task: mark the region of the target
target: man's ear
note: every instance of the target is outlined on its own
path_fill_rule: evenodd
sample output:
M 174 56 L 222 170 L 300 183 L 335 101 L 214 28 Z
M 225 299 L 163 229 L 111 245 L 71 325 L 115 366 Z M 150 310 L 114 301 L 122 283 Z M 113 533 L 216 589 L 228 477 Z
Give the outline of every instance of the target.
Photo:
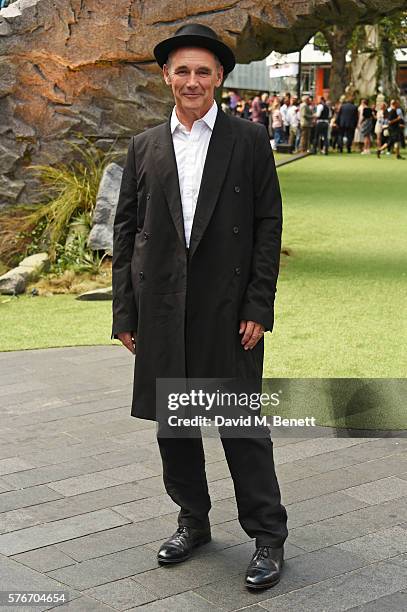
M 224 71 L 223 66 L 221 66 L 218 72 L 218 80 L 219 84 L 215 86 L 217 87 L 215 88 L 219 88 L 221 86 L 224 79 Z
M 169 73 L 167 64 L 164 64 L 163 67 L 163 75 L 165 82 L 167 85 L 171 85 L 171 78 Z

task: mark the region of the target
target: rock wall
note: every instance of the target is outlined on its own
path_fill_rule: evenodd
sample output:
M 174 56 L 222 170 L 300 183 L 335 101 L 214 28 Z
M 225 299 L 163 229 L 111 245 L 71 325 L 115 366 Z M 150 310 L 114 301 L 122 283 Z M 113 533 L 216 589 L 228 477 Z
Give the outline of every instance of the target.
M 157 42 L 169 36 L 185 21 L 199 21 L 213 27 L 235 51 L 239 63 L 264 58 L 273 49 L 283 52 L 298 50 L 324 23 L 343 23 L 352 18 L 355 22 L 368 23 L 384 13 L 406 6 L 405 0 L 229 0 L 18 0 L 0 12 L 0 208 L 9 205 L 36 201 L 34 176 L 26 170 L 26 165 L 70 160 L 72 151 L 63 140 L 79 141 L 83 135 L 96 141 L 99 147 L 107 148 L 111 143 L 122 153 L 126 150 L 129 136 L 163 121 L 167 116 L 172 102 L 169 89 L 164 85 L 159 68 L 153 58 L 152 49 Z

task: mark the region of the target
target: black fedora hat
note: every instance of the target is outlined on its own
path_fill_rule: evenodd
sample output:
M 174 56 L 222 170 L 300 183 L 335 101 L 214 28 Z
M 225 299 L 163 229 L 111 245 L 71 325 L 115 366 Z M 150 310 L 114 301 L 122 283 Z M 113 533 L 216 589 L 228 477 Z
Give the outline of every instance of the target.
M 171 38 L 166 39 L 157 44 L 153 51 L 157 62 L 162 68 L 167 59 L 170 52 L 180 47 L 193 46 L 206 48 L 211 51 L 216 55 L 223 66 L 225 75 L 230 73 L 235 66 L 236 62 L 234 54 L 230 48 L 220 40 L 216 32 L 209 27 L 198 23 L 189 23 L 178 28 Z

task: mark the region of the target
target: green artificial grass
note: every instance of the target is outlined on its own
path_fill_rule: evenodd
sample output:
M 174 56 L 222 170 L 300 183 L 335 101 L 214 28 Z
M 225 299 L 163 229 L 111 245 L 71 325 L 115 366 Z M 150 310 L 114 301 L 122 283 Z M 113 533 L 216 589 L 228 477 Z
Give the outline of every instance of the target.
M 407 269 L 407 224 L 406 183 L 407 161 L 384 158 L 380 159 L 354 154 L 344 157 L 332 154 L 328 156 L 311 156 L 279 169 L 284 211 L 283 247 L 291 249 L 290 256 L 283 256 L 276 298 L 276 318 L 273 334 L 266 335 L 268 352 L 265 368 L 265 375 L 292 377 L 405 377 L 407 368 L 405 348 L 407 344 L 406 307 Z
M 349 155 L 311 156 L 278 169 L 283 196 L 284 218 L 283 245 L 291 254 L 283 255 L 276 299 L 275 327 L 272 334 L 266 334 L 264 378 L 405 378 L 407 370 L 405 351 L 407 344 L 406 303 L 407 208 L 406 203 L 406 184 L 407 162 L 384 156 L 380 159 L 356 154 Z M 111 302 L 80 302 L 70 295 L 40 296 L 34 297 L 24 295 L 17 298 L 0 297 L 0 351 L 62 346 L 111 344 Z M 355 427 L 399 429 L 406 428 L 406 410 L 395 394 L 389 409 L 381 400 L 379 407 L 339 414 L 328 402 L 319 401 L 311 406 L 303 405 L 288 410 L 291 416 L 313 413 L 320 424 L 340 424 Z M 317 394 L 322 397 L 327 382 L 321 381 Z
M 407 341 L 406 309 L 407 279 L 407 225 L 406 182 L 407 162 L 385 156 L 379 160 L 372 156 L 332 154 L 328 156 L 312 156 L 279 169 L 284 207 L 283 246 L 290 248 L 291 254 L 283 257 L 277 291 L 274 333 L 266 335 L 265 377 L 314 378 L 340 377 L 353 378 L 405 378 L 407 371 L 406 351 Z M 337 424 L 365 428 L 407 428 L 406 406 L 397 397 L 389 399 L 389 406 L 381 402 L 369 409 L 351 414 L 334 412 L 326 401 L 315 405 L 313 413 L 321 424 Z M 287 409 L 291 416 L 305 411 L 305 400 L 303 406 Z M 321 380 L 320 389 L 326 384 Z
M 111 326 L 111 314 L 112 306 L 110 301 L 82 301 L 76 300 L 74 295 L 37 296 L 23 295 L 18 297 L 0 296 L 0 349 L 4 351 L 41 348 L 88 345 L 110 344 Z

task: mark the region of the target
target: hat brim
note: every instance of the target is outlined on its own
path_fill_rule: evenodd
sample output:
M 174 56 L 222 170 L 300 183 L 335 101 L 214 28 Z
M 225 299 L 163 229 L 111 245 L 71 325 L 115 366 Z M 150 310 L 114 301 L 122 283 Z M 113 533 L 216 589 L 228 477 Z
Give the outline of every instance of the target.
M 161 68 L 166 63 L 169 53 L 174 50 L 181 47 L 203 47 L 213 52 L 218 58 L 224 69 L 224 73 L 228 74 L 234 69 L 236 62 L 235 57 L 231 49 L 221 41 L 204 36 L 196 35 L 181 35 L 169 38 L 162 41 L 156 45 L 153 51 L 156 60 Z

